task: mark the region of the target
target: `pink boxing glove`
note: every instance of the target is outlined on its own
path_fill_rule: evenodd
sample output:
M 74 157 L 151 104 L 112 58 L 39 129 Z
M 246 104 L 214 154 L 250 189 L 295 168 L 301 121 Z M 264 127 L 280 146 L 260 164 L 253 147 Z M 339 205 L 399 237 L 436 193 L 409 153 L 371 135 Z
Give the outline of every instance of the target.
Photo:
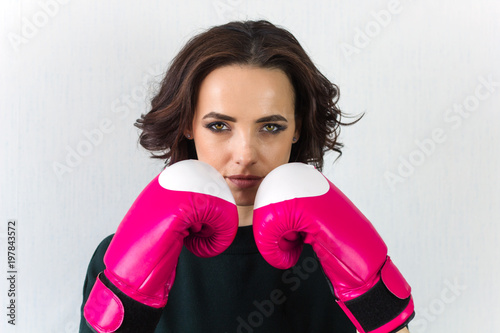
M 166 305 L 169 292 L 174 281 L 177 262 L 183 244 L 193 253 L 201 257 L 210 257 L 220 254 L 231 244 L 236 234 L 238 225 L 238 215 L 236 206 L 230 190 L 222 176 L 208 164 L 195 160 L 177 162 L 164 170 L 143 190 L 125 216 L 111 242 L 104 257 L 106 269 L 99 275 L 84 307 L 84 315 L 89 326 L 96 332 L 152 332 L 158 322 L 162 309 Z
M 302 163 L 289 163 L 272 170 L 262 182 L 258 190 L 254 205 L 253 227 L 255 239 L 260 252 L 271 265 L 281 269 L 288 269 L 298 261 L 304 243 L 312 245 L 340 306 L 349 317 L 360 333 L 370 332 L 381 333 L 395 332 L 407 325 L 414 315 L 414 306 L 409 285 L 387 255 L 387 247 L 373 226 L 359 210 L 324 176 L 313 167 Z

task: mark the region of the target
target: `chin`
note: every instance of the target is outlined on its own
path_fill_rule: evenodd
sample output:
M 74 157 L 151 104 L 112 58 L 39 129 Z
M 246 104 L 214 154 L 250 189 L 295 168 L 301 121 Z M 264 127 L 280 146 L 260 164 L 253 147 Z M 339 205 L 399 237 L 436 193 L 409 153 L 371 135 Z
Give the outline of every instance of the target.
M 247 197 L 243 196 L 239 195 L 241 196 L 235 196 L 235 201 L 237 206 L 254 206 L 255 196 Z
M 232 192 L 235 202 L 237 206 L 253 206 L 254 204 L 255 199 L 256 195 L 256 191 L 238 191 L 236 192 Z

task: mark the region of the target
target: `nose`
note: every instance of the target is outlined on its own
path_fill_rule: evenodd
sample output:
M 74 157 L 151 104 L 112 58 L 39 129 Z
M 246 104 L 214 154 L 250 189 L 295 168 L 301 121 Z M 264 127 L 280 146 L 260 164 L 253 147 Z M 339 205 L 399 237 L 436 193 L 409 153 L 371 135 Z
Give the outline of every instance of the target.
M 234 136 L 233 139 L 234 141 L 232 146 L 233 152 L 234 162 L 242 167 L 247 167 L 253 165 L 257 162 L 258 158 L 258 143 L 256 138 L 250 133 L 239 133 L 239 135 Z

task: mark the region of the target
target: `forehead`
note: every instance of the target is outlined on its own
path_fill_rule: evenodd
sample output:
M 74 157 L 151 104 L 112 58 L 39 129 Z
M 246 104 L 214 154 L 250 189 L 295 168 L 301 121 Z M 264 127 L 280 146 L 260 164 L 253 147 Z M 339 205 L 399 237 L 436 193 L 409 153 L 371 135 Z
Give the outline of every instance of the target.
M 282 70 L 257 67 L 245 65 L 231 65 L 218 68 L 214 70 L 202 81 L 199 92 L 196 112 L 205 114 L 209 112 L 219 112 L 227 114 L 238 115 L 278 113 L 279 114 L 285 115 L 294 114 L 294 94 L 293 87 L 288 77 Z

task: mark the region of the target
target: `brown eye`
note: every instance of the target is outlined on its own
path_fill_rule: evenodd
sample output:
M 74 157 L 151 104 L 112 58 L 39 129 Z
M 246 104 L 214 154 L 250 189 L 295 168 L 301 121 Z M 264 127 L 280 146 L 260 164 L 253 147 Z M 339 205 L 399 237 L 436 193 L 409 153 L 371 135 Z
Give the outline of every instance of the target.
M 276 134 L 286 129 L 286 127 L 281 125 L 275 124 L 267 124 L 263 126 L 264 133 L 265 132 L 267 132 L 271 134 Z
M 225 123 L 221 122 L 214 122 L 204 126 L 214 132 L 222 132 L 228 130 L 227 126 Z

